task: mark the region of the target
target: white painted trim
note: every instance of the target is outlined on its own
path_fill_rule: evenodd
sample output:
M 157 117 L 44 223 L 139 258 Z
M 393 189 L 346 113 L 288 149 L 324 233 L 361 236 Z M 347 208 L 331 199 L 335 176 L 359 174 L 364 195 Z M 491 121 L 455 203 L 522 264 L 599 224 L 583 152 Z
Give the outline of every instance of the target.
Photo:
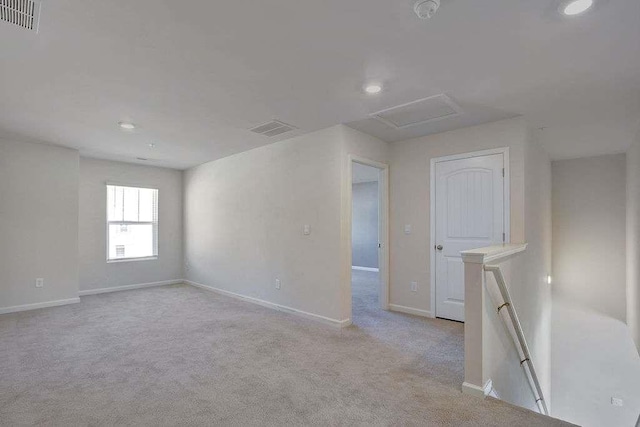
M 374 272 L 379 272 L 379 268 L 375 268 L 358 266 L 352 266 L 352 270 L 356 270 Z
M 500 399 L 499 395 L 495 389 L 493 387 L 491 379 L 490 382 L 490 389 L 489 387 L 488 392 L 486 388 L 485 389 L 485 396 L 494 397 L 492 398 Z
M 492 261 L 496 261 L 521 252 L 525 251 L 528 245 L 526 242 L 522 244 L 512 244 L 496 245 L 487 247 L 464 251 L 461 252 L 463 262 L 467 263 L 484 264 Z
M 483 388 L 483 391 L 485 396 L 489 396 L 491 393 L 493 389 L 492 381 L 490 378 L 485 384 Z M 497 394 L 496 395 L 497 397 Z
M 378 169 L 382 170 L 384 169 L 388 169 L 388 164 L 380 162 L 359 156 L 351 154 L 349 156 L 350 161 L 358 163 L 367 166 L 371 166 Z
M 491 378 L 482 387 L 472 384 L 463 381 L 462 388 L 462 393 L 481 398 L 485 398 L 486 396 L 490 395 L 493 388 Z
M 152 287 L 161 286 L 179 284 L 185 283 L 181 278 L 176 280 L 171 280 L 138 284 L 127 285 L 121 286 L 102 288 L 96 289 L 83 290 L 79 291 L 79 296 L 84 296 L 115 292 Z
M 436 253 L 435 249 L 436 219 L 435 210 L 436 194 L 435 169 L 436 163 L 441 162 L 471 158 L 497 154 L 503 154 L 503 166 L 505 170 L 504 185 L 503 189 L 504 195 L 504 215 L 505 243 L 510 243 L 510 170 L 509 147 L 497 148 L 433 158 L 430 161 L 430 253 L 430 310 L 436 318 Z
M 389 238 L 389 211 L 390 207 L 389 192 L 389 164 L 383 163 L 348 153 L 347 180 L 347 190 L 348 229 L 347 232 L 349 249 L 348 252 L 348 263 L 352 264 L 352 243 L 351 239 L 352 231 L 352 213 L 353 197 L 352 188 L 353 184 L 352 167 L 353 162 L 368 166 L 374 167 L 380 170 L 378 185 L 379 209 L 379 242 L 381 246 L 378 253 L 379 263 L 379 277 L 380 287 L 379 294 L 380 308 L 384 310 L 389 310 L 389 275 L 390 271 Z M 349 271 L 349 277 L 348 284 L 349 290 L 348 294 L 351 295 L 351 271 Z M 352 304 L 348 307 L 351 319 Z
M 268 308 L 284 312 L 301 316 L 312 320 L 319 321 L 326 324 L 337 327 L 346 327 L 351 325 L 351 319 L 338 320 L 292 308 L 260 299 L 239 294 L 188 280 L 184 280 L 183 283 L 209 291 L 262 306 Z
M 5 314 L 24 311 L 60 306 L 71 304 L 80 303 L 80 298 L 77 297 L 75 298 L 60 300 L 51 301 L 39 303 L 27 304 L 23 305 L 0 308 L 0 314 Z
M 439 162 L 457 160 L 467 159 L 469 158 L 480 157 L 497 154 L 503 154 L 509 152 L 509 147 L 500 147 L 498 148 L 488 149 L 484 150 L 455 154 L 451 155 L 432 158 L 431 161 L 432 163 Z
M 107 264 L 117 263 L 135 262 L 140 261 L 147 261 L 158 260 L 158 256 L 152 256 L 148 257 L 138 257 L 114 259 L 107 259 Z
M 107 180 L 109 181 L 105 181 L 105 186 L 116 186 L 132 188 L 140 188 L 147 189 L 156 190 L 160 191 L 157 185 L 151 185 L 132 183 L 127 183 L 115 181 Z M 144 166 L 146 165 L 141 165 Z
M 430 318 L 433 318 L 432 314 L 430 311 L 413 308 L 399 305 L 395 304 L 389 304 L 389 308 L 391 311 L 400 312 L 413 315 Z

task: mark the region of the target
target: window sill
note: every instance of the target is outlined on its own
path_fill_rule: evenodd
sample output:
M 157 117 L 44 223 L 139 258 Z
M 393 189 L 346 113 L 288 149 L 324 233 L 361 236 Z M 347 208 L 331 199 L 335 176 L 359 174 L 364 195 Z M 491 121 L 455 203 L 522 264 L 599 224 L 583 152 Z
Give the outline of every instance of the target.
M 149 257 L 130 258 L 114 259 L 108 259 L 107 262 L 108 264 L 113 263 L 122 263 L 140 261 L 144 261 L 157 260 L 159 256 L 153 256 Z

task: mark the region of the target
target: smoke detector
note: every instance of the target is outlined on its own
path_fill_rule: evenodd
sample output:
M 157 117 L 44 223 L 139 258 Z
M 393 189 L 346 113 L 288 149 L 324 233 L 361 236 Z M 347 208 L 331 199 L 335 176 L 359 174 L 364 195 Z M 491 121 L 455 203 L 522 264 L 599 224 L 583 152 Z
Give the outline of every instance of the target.
M 440 0 L 417 0 L 414 6 L 414 11 L 420 19 L 429 19 L 436 13 L 440 6 Z

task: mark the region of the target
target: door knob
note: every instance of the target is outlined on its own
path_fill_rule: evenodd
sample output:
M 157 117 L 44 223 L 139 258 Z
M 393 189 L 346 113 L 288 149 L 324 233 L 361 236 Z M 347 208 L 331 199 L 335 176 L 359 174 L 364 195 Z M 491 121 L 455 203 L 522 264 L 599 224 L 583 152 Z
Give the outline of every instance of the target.
M 441 245 L 437 245 L 436 248 L 437 250 L 441 251 L 443 248 L 443 246 Z

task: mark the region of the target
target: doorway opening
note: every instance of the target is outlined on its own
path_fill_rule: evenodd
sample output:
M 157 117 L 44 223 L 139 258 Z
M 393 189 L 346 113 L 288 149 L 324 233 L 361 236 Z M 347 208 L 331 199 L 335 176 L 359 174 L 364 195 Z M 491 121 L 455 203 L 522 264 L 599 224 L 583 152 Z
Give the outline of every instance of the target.
M 388 293 L 387 276 L 388 272 L 387 233 L 387 209 L 388 203 L 387 180 L 388 166 L 383 164 L 363 159 L 351 157 L 350 161 L 351 165 L 351 283 L 351 321 L 356 324 L 367 316 L 379 311 L 388 309 Z

